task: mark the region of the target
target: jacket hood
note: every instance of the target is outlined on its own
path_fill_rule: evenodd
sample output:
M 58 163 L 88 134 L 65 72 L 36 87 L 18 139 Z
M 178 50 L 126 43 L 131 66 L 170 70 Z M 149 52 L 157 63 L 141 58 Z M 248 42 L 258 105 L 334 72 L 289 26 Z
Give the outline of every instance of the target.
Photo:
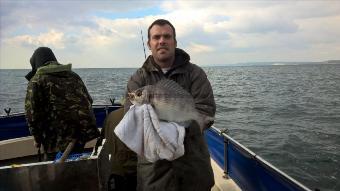
M 55 61 L 51 61 L 53 62 L 47 62 L 45 66 L 39 67 L 36 73 L 37 74 L 39 75 L 44 74 L 48 74 L 60 72 L 67 71 L 71 71 L 72 66 L 71 64 L 63 65 L 62 65 Z
M 56 61 L 58 61 L 57 60 L 54 54 L 50 48 L 46 47 L 39 47 L 39 48 L 35 50 L 31 58 L 30 57 L 30 62 L 32 69 L 32 71 L 31 71 L 25 76 L 27 80 L 30 80 L 35 74 L 38 68 L 39 68 L 47 64 L 47 62 Z
M 171 69 L 176 68 L 182 65 L 189 63 L 190 59 L 190 57 L 188 53 L 187 53 L 183 50 L 179 48 L 176 48 L 175 51 L 175 59 L 174 63 L 171 68 Z M 147 69 L 149 71 L 158 71 L 162 69 L 155 63 L 155 62 L 152 55 L 150 55 L 145 61 L 142 67 Z
M 188 53 L 187 54 L 184 50 L 177 48 L 176 47 L 175 54 L 175 59 L 173 67 L 175 67 L 182 64 L 186 64 L 190 61 L 190 57 Z
M 33 71 L 33 70 L 29 72 L 25 75 L 25 77 L 29 82 L 31 78 L 35 75 L 36 71 L 37 70 Z

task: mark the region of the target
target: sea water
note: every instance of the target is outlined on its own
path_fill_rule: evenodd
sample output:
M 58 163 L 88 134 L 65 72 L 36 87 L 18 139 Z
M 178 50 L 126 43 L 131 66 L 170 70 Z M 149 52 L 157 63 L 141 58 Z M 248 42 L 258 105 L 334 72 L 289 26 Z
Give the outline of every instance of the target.
M 323 65 L 318 65 L 255 66 L 204 67 L 213 88 L 217 109 L 215 127 L 220 128 L 225 128 L 229 129 L 229 135 L 284 172 L 312 189 L 318 188 L 323 191 L 340 190 L 340 65 Z M 110 99 L 114 98 L 118 101 L 124 97 L 127 80 L 137 69 L 75 69 L 74 71 L 80 75 L 87 87 L 89 92 L 93 99 L 95 104 L 110 104 Z M 0 70 L 0 114 L 5 115 L 4 108 L 11 108 L 11 113 L 23 112 L 27 82 L 24 76 L 30 70 Z

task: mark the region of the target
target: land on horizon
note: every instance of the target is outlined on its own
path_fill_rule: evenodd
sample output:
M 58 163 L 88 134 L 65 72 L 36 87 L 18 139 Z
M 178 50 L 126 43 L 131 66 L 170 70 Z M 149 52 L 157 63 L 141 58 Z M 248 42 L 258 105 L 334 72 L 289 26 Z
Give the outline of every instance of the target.
M 213 65 L 211 66 L 264 66 L 287 65 L 307 65 L 326 64 L 340 64 L 340 58 L 339 60 L 335 60 L 317 61 L 273 61 L 255 62 L 242 62 L 233 64 L 229 64 Z M 209 66 L 211 65 L 206 65 Z
M 274 61 L 254 62 L 244 62 L 229 64 L 207 64 L 201 66 L 203 67 L 216 67 L 235 66 L 274 66 L 293 65 L 308 65 L 327 64 L 340 64 L 340 60 L 327 60 L 325 61 L 305 61 L 301 62 L 293 61 Z M 29 68 L 15 69 L 0 68 L 0 70 L 30 70 Z M 118 67 L 112 67 L 111 68 L 122 69 L 139 68 L 137 67 L 124 67 L 126 68 Z M 81 68 L 75 67 L 72 69 L 97 69 L 95 68 Z M 100 67 L 96 68 L 99 69 L 100 69 Z

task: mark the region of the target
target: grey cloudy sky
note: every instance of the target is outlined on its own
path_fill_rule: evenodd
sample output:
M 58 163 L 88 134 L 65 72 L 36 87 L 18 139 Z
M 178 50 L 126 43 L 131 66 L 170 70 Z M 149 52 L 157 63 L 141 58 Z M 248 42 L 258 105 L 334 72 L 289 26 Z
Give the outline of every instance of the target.
M 53 49 L 58 60 L 63 64 L 70 63 L 77 68 L 99 68 L 140 67 L 144 60 L 143 48 L 140 33 L 141 28 L 144 34 L 144 42 L 147 38 L 147 28 L 155 19 L 164 18 L 172 22 L 176 28 L 178 47 L 183 49 L 190 54 L 193 62 L 201 66 L 210 65 L 231 64 L 243 62 L 282 61 L 320 61 L 336 59 L 340 59 L 340 1 L 197 1 L 116 1 L 102 0 L 98 1 L 90 0 L 81 1 L 73 0 L 30 0 L 0 0 L 0 69 L 9 68 L 30 68 L 29 59 L 35 49 L 40 46 L 47 46 Z M 151 54 L 147 48 L 147 54 Z

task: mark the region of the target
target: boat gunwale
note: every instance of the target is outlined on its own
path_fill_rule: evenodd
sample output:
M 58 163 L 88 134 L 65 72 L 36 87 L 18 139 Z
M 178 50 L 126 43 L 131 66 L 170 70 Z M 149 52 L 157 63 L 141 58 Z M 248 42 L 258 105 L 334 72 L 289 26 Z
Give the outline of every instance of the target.
M 216 133 L 224 138 L 224 145 L 227 144 L 231 143 L 235 145 L 239 150 L 241 152 L 244 154 L 248 155 L 251 160 L 255 160 L 258 164 L 267 169 L 275 173 L 284 179 L 284 180 L 296 185 L 302 189 L 302 190 L 309 191 L 313 191 L 298 181 L 276 167 L 272 165 L 272 164 L 261 157 L 231 137 L 221 130 L 214 126 L 213 126 L 208 130 L 210 130 Z M 224 167 L 219 166 L 224 170 L 225 174 L 229 176 L 228 172 L 224 168 Z M 227 155 L 224 155 L 224 164 L 226 160 L 228 164 L 228 161 L 225 157 Z M 226 166 L 226 164 L 223 165 Z
M 105 110 L 107 108 L 118 108 L 122 107 L 122 105 L 118 103 L 114 103 L 113 105 L 104 104 L 98 105 L 100 104 L 92 105 L 93 110 L 94 109 L 103 109 Z M 25 112 L 15 112 L 17 113 L 12 113 L 8 115 L 4 114 L 2 114 L 0 115 L 0 119 L 4 118 L 13 117 L 17 117 L 23 115 L 25 116 Z
M 305 191 L 312 191 L 312 190 L 308 188 L 298 181 L 288 175 L 274 166 L 269 162 L 262 158 L 252 151 L 237 141 L 232 138 L 224 131 L 215 127 L 215 125 L 208 129 L 208 130 L 216 133 L 217 135 L 222 137 L 224 141 L 224 149 L 226 149 L 226 145 L 230 144 L 230 143 L 235 146 L 239 152 L 245 156 L 249 156 L 248 158 L 251 160 L 255 160 L 256 164 L 257 164 L 268 170 L 272 172 L 277 176 L 282 178 L 282 180 L 297 186 L 299 188 Z M 119 104 L 116 104 L 112 105 L 92 105 L 93 109 L 101 109 L 106 112 L 106 114 L 109 112 L 109 108 L 119 108 L 123 107 L 123 106 Z M 5 115 L 1 116 L 0 114 L 0 119 L 4 118 L 13 117 L 17 117 L 22 115 L 26 115 L 22 112 L 20 113 L 14 113 L 10 115 Z M 226 172 L 226 167 L 220 166 L 220 167 L 224 172 L 227 176 L 228 174 L 227 170 Z M 226 160 L 228 164 L 228 162 L 226 159 L 226 153 L 223 158 L 224 160 L 225 165 L 223 166 L 226 166 Z

